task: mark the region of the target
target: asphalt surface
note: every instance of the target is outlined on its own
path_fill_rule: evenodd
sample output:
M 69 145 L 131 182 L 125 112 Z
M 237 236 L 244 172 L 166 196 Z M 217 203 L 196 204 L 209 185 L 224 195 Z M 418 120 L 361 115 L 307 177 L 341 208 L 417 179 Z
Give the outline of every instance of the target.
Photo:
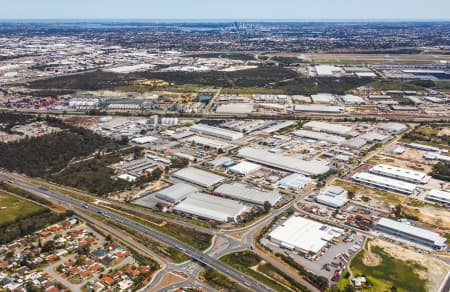
M 108 212 L 103 209 L 91 204 L 49 190 L 41 187 L 37 187 L 33 185 L 29 185 L 22 181 L 16 180 L 13 184 L 44 197 L 48 199 L 52 199 L 68 205 L 69 206 L 74 206 L 79 208 L 83 208 L 88 212 L 99 214 L 110 220 L 115 221 L 121 224 L 138 231 L 150 237 L 176 248 L 180 250 L 193 260 L 200 264 L 217 270 L 245 286 L 250 287 L 254 290 L 264 292 L 273 290 L 265 286 L 259 282 L 232 268 L 224 264 L 210 256 L 179 241 L 173 238 L 149 228 L 117 214 Z M 10 177 L 0 173 L 0 179 L 7 181 Z

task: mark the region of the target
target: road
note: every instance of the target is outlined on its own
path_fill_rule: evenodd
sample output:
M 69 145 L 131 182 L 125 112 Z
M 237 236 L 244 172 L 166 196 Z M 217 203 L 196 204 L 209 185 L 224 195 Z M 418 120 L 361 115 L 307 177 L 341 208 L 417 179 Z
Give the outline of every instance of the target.
M 108 212 L 103 209 L 91 204 L 61 194 L 41 187 L 37 187 L 33 185 L 17 180 L 14 184 L 19 187 L 38 195 L 47 199 L 55 200 L 62 203 L 67 207 L 71 207 L 73 209 L 84 208 L 86 212 L 100 214 L 109 219 L 140 232 L 148 236 L 175 248 L 179 249 L 189 257 L 200 264 L 217 270 L 239 283 L 251 288 L 256 291 L 264 292 L 273 290 L 267 287 L 261 283 L 232 268 L 212 257 L 175 239 L 157 231 L 117 214 Z M 10 177 L 2 173 L 0 175 L 0 180 L 4 180 L 7 181 Z

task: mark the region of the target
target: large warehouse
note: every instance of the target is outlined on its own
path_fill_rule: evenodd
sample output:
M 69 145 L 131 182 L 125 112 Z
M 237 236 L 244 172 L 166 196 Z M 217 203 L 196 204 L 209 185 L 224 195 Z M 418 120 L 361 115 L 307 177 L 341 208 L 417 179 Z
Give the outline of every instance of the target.
M 223 184 L 213 191 L 217 194 L 250 203 L 259 205 L 263 205 L 267 200 L 273 207 L 282 197 L 276 192 L 266 192 L 260 191 L 247 185 L 242 183 L 235 182 L 231 184 Z
M 166 188 L 161 190 L 155 193 L 155 196 L 158 198 L 174 204 L 176 204 L 182 201 L 187 198 L 187 196 L 197 192 L 199 190 L 198 189 L 188 184 L 182 183 L 178 183 Z
M 300 252 L 306 255 L 313 257 L 320 253 L 320 252 L 333 238 L 341 236 L 344 232 L 344 230 L 305 218 L 296 216 L 292 216 L 281 225 L 269 234 L 269 239 L 283 247 Z
M 324 163 L 319 161 L 307 161 L 292 157 L 287 157 L 280 154 L 272 153 L 266 150 L 248 147 L 244 147 L 239 151 L 238 155 L 248 160 L 265 165 L 275 168 L 280 169 L 291 172 L 303 174 L 305 175 L 316 176 L 324 174 L 331 169 Z
M 277 184 L 278 187 L 282 189 L 290 189 L 296 191 L 303 189 L 308 184 L 312 183 L 312 179 L 301 174 L 295 173 L 292 174 L 287 176 L 280 180 Z
M 243 137 L 243 133 L 238 132 L 221 128 L 211 126 L 203 124 L 196 124 L 190 127 L 190 131 L 206 135 L 215 137 L 226 140 L 231 140 L 231 141 L 239 139 Z
M 174 211 L 178 213 L 184 213 L 194 215 L 202 219 L 213 220 L 224 223 L 232 220 L 236 221 L 237 217 L 248 210 L 245 205 L 233 200 L 217 197 L 202 193 L 196 193 L 190 195 L 182 202 L 175 206 Z
M 446 238 L 442 237 L 437 233 L 424 229 L 420 228 L 404 223 L 385 218 L 381 218 L 377 224 L 376 229 L 382 232 L 389 234 L 423 245 L 430 247 L 434 249 L 439 250 L 446 246 Z
M 333 208 L 339 208 L 346 204 L 348 201 L 348 199 L 344 189 L 340 188 L 340 187 L 335 186 L 330 188 L 327 191 L 316 196 L 315 200 L 319 203 Z
M 174 173 L 173 176 L 177 178 L 197 185 L 208 188 L 221 182 L 225 179 L 224 177 L 219 175 L 192 167 L 188 167 L 180 170 Z
M 291 133 L 294 135 L 303 138 L 316 140 L 319 141 L 324 141 L 333 144 L 339 144 L 345 142 L 346 140 L 345 138 L 340 136 L 323 133 L 313 131 L 305 130 L 299 130 Z
M 450 207 L 450 192 L 434 189 L 430 191 L 426 197 L 427 200 L 444 205 L 445 206 Z
M 407 169 L 397 167 L 383 164 L 378 164 L 370 169 L 369 172 L 379 175 L 393 178 L 398 179 L 409 182 L 416 183 L 425 183 L 431 178 L 425 174 L 425 173 Z
M 407 194 L 413 194 L 416 188 L 416 185 L 411 183 L 406 182 L 369 173 L 365 172 L 353 174 L 352 179 L 356 181 L 367 185 L 386 190 L 399 192 Z
M 232 173 L 244 176 L 250 174 L 259 170 L 260 168 L 261 170 L 261 165 L 253 163 L 247 161 L 243 161 L 229 168 L 230 172 L 232 172 Z
M 348 135 L 352 132 L 352 127 L 340 125 L 341 124 L 334 124 L 325 122 L 317 121 L 312 121 L 305 123 L 303 126 L 304 129 L 321 132 L 340 135 Z
M 225 142 L 214 139 L 212 139 L 196 135 L 186 139 L 185 141 L 192 144 L 210 148 L 216 150 L 225 150 L 229 149 L 233 147 L 234 146 L 230 144 Z

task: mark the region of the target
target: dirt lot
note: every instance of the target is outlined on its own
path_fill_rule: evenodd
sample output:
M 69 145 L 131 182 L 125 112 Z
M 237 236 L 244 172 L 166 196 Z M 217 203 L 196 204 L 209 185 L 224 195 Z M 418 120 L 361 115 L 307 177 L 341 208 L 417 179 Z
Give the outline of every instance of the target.
M 422 271 L 419 273 L 420 277 L 428 280 L 428 287 L 429 291 L 437 291 L 441 283 L 446 276 L 450 269 L 450 266 L 443 262 L 431 256 L 417 253 L 399 246 L 376 239 L 370 243 L 374 246 L 375 245 L 380 247 L 391 256 L 400 260 L 405 261 L 412 261 L 417 263 L 427 269 L 426 271 Z
M 181 276 L 170 272 L 165 275 L 164 276 L 161 280 L 159 284 L 155 287 L 154 286 L 154 291 L 157 291 L 165 287 L 178 283 L 182 282 L 187 279 Z

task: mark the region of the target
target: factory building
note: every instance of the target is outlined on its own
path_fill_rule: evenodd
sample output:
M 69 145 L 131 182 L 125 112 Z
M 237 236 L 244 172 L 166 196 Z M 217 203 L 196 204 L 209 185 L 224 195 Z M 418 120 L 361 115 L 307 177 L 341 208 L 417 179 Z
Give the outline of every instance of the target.
M 319 94 L 311 95 L 312 102 L 316 104 L 330 104 L 336 102 L 336 98 L 334 95 L 326 93 L 321 93 Z
M 249 114 L 253 112 L 254 108 L 253 109 L 253 104 L 243 103 L 231 103 L 227 104 L 223 104 L 219 105 L 216 109 L 216 113 L 225 114 Z
M 339 187 L 335 186 L 330 188 L 325 192 L 316 196 L 315 198 L 316 202 L 334 208 L 339 208 L 345 205 L 348 201 L 347 196 L 344 189 L 343 189 Z
M 381 218 L 377 224 L 376 229 L 382 232 L 402 238 L 415 243 L 429 247 L 436 250 L 440 250 L 446 247 L 446 238 L 442 237 L 437 233 L 410 225 L 405 223 L 400 222 L 385 218 Z
M 236 221 L 239 216 L 247 211 L 248 207 L 241 203 L 228 199 L 217 197 L 202 193 L 195 193 L 190 195 L 180 203 L 174 207 L 175 213 L 182 214 L 188 214 L 196 216 L 201 219 L 212 220 L 223 223 L 230 221 Z
M 155 196 L 160 199 L 169 202 L 173 204 L 177 204 L 184 200 L 190 195 L 195 193 L 198 192 L 198 189 L 190 185 L 183 183 L 178 183 L 159 191 L 155 193 Z
M 315 160 L 313 161 L 307 161 L 292 157 L 287 157 L 280 154 L 272 153 L 266 150 L 248 147 L 243 147 L 238 153 L 239 156 L 251 161 L 265 165 L 274 168 L 296 173 L 312 176 L 316 176 L 324 174 L 330 170 L 330 168 L 324 162 Z
M 340 96 L 339 99 L 343 104 L 350 105 L 361 105 L 366 103 L 366 102 L 362 97 L 353 95 L 342 95 L 344 96 Z
M 375 174 L 405 181 L 418 184 L 419 183 L 423 183 L 421 184 L 427 183 L 430 178 L 425 173 L 407 169 L 392 166 L 383 164 L 378 164 L 370 169 L 369 172 Z
M 291 126 L 295 124 L 293 121 L 288 121 L 286 122 L 278 123 L 272 126 L 268 127 L 261 131 L 265 134 L 271 134 L 278 131 Z
M 353 174 L 352 179 L 358 182 L 371 186 L 385 190 L 398 192 L 410 195 L 413 194 L 416 188 L 416 185 L 411 183 L 406 182 L 369 173 L 365 172 Z
M 197 124 L 190 127 L 190 131 L 206 135 L 215 137 L 226 140 L 230 140 L 231 141 L 239 139 L 243 137 L 243 133 L 238 132 L 220 128 L 202 124 Z
M 340 125 L 341 124 L 334 124 L 325 122 L 317 121 L 312 121 L 305 123 L 303 126 L 304 129 L 319 132 L 323 132 L 331 134 L 344 135 L 348 135 L 352 132 L 352 127 Z
M 255 172 L 261 169 L 261 165 L 245 161 L 243 161 L 229 168 L 230 172 L 231 172 L 238 175 L 244 176 Z
M 277 186 L 282 189 L 290 189 L 296 191 L 298 191 L 302 189 L 307 185 L 311 183 L 312 183 L 312 179 L 305 176 L 301 174 L 295 173 L 290 175 L 289 175 L 282 179 L 277 183 Z
M 314 104 L 310 105 L 295 105 L 294 108 L 294 112 L 311 113 L 332 114 L 339 114 L 344 112 L 344 107 L 338 106 L 330 106 L 317 104 Z
M 173 176 L 177 178 L 197 185 L 208 188 L 221 182 L 226 179 L 224 177 L 219 175 L 192 167 L 188 167 L 180 170 L 174 173 Z
M 242 183 L 235 182 L 231 184 L 224 184 L 218 187 L 214 192 L 219 195 L 239 200 L 253 204 L 260 205 L 262 206 L 267 200 L 273 207 L 282 197 L 276 192 L 269 192 L 261 191 Z
M 296 251 L 312 258 L 316 257 L 326 246 L 330 242 L 335 238 L 341 236 L 344 232 L 344 230 L 305 218 L 296 216 L 292 216 L 268 235 L 271 241 L 280 245 L 281 247 Z
M 155 137 L 149 136 L 140 136 L 142 137 L 137 137 L 132 139 L 131 142 L 137 144 L 141 145 L 145 144 L 154 143 L 158 141 L 159 139 Z
M 210 148 L 215 150 L 217 151 L 221 150 L 223 151 L 229 149 L 233 147 L 234 146 L 230 144 L 225 142 L 219 141 L 221 140 L 212 139 L 196 135 L 188 138 L 185 141 L 192 144 Z
M 393 133 L 400 133 L 408 129 L 409 128 L 405 125 L 400 123 L 392 122 L 389 122 L 385 123 L 381 123 L 377 125 L 378 129 L 379 129 Z
M 407 147 L 418 150 L 430 152 L 440 152 L 440 149 L 436 147 L 426 145 L 422 144 L 412 143 L 408 143 L 410 144 L 406 144 Z
M 450 192 L 439 190 L 433 189 L 427 194 L 425 198 L 430 201 L 449 207 L 450 207 Z
M 360 149 L 366 145 L 368 141 L 362 138 L 355 137 L 348 140 L 344 143 L 343 142 L 343 146 L 353 149 Z
M 317 132 L 306 130 L 300 130 L 292 132 L 293 135 L 303 138 L 327 142 L 333 144 L 339 144 L 343 143 L 346 139 L 345 138 L 340 136 L 327 134 L 325 133 Z

